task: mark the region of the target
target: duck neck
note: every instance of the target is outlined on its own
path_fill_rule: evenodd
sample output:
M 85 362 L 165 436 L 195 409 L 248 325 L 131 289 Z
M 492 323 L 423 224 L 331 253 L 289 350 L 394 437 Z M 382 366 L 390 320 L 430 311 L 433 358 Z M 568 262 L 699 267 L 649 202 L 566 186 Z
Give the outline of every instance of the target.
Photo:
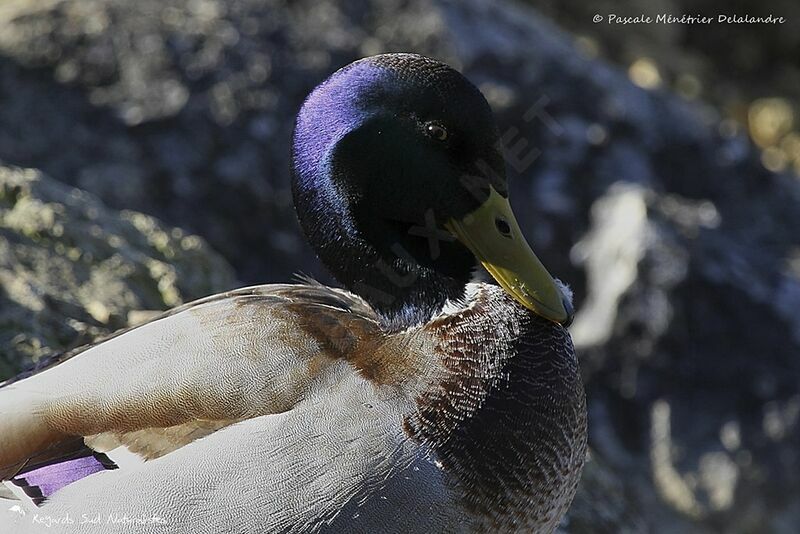
M 426 322 L 439 313 L 448 301 L 462 299 L 474 268 L 474 259 L 469 253 L 451 249 L 456 247 L 449 246 L 433 261 L 420 249 L 427 245 L 412 239 L 400 240 L 391 239 L 392 231 L 377 223 L 374 229 L 377 234 L 384 236 L 379 243 L 374 243 L 361 234 L 353 238 L 342 238 L 328 241 L 316 248 L 320 258 L 337 280 L 349 290 L 365 299 L 381 318 L 384 328 L 390 331 L 398 331 Z
M 381 318 L 385 329 L 392 331 L 398 331 L 427 322 L 441 311 L 448 301 L 457 300 L 463 298 L 470 274 L 468 270 L 462 276 L 456 277 L 444 274 L 432 268 L 419 264 L 405 247 L 395 246 L 396 256 L 376 254 L 369 254 L 371 262 L 365 265 L 356 265 L 356 269 L 340 269 L 334 274 L 348 289 L 365 299 Z
M 293 191 L 299 219 L 304 232 L 322 262 L 342 285 L 368 302 L 380 317 L 386 330 L 397 331 L 426 322 L 442 310 L 448 300 L 461 299 L 476 267 L 476 259 L 465 247 L 435 228 L 383 219 L 375 213 L 356 213 L 348 203 L 341 201 L 330 188 L 309 187 L 301 180 L 294 180 Z

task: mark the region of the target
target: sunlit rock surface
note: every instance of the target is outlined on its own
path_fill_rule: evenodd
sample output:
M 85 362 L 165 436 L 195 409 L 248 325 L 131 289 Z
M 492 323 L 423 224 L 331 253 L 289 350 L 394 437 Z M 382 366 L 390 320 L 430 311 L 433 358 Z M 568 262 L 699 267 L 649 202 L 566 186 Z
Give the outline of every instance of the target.
M 252 0 L 11 0 L 0 3 L 0 160 L 40 168 L 57 180 L 88 190 L 113 207 L 139 210 L 201 235 L 234 266 L 238 277 L 245 282 L 287 281 L 296 270 L 326 278 L 298 231 L 290 201 L 287 152 L 293 117 L 308 91 L 335 69 L 360 56 L 387 51 L 413 50 L 447 60 L 480 86 L 495 109 L 507 149 L 513 201 L 522 225 L 547 268 L 572 285 L 580 312 L 574 327 L 587 385 L 593 458 L 563 530 L 574 533 L 623 532 L 688 533 L 795 533 L 800 522 L 800 194 L 797 177 L 769 172 L 745 134 L 704 106 L 630 83 L 627 72 L 603 64 L 534 12 L 506 2 L 414 0 L 357 2 Z M 50 315 L 59 325 L 75 315 L 71 308 Z M 756 119 L 777 109 L 773 101 L 765 101 Z M 28 321 L 26 335 L 35 337 L 38 323 Z M 78 329 L 60 331 L 62 344 Z M 164 301 L 131 306 L 147 308 L 167 305 Z M 758 130 L 763 138 L 776 135 L 766 127 Z
M 150 216 L 132 211 L 119 212 L 107 208 L 91 194 L 59 183 L 34 170 L 0 166 L 0 381 L 34 362 L 40 357 L 88 342 L 96 337 L 126 326 L 137 318 L 137 312 L 170 308 L 189 300 L 229 288 L 234 285 L 232 269 L 198 237 L 164 225 Z

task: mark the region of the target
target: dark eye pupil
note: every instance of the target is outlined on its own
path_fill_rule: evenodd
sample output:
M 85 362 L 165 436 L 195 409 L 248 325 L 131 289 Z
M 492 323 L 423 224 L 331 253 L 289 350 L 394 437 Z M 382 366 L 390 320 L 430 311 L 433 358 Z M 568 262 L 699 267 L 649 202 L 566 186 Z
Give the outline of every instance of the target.
M 440 141 L 443 141 L 447 139 L 448 135 L 447 131 L 441 126 L 434 124 L 428 124 L 427 127 L 427 133 L 433 138 Z
M 510 226 L 509 226 L 508 222 L 501 218 L 496 218 L 495 221 L 496 227 L 500 233 L 506 236 L 509 236 L 511 232 Z

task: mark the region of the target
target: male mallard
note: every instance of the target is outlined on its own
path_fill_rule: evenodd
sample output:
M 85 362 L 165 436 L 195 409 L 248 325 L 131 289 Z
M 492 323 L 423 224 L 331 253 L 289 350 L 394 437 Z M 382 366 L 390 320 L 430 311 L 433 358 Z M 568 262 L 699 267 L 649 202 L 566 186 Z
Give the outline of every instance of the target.
M 449 66 L 416 54 L 387 54 L 360 60 L 339 70 L 312 92 L 298 114 L 293 142 L 293 194 L 302 228 L 323 262 L 347 290 L 313 284 L 255 286 L 202 299 L 85 348 L 55 358 L 33 374 L 0 387 L 0 476 L 40 505 L 33 510 L 9 499 L 11 511 L 0 510 L 0 527 L 13 524 L 16 533 L 44 528 L 33 518 L 50 518 L 51 532 L 159 532 L 182 533 L 270 532 L 305 533 L 552 532 L 571 502 L 584 461 L 586 445 L 585 399 L 570 337 L 563 325 L 572 315 L 570 301 L 528 247 L 509 205 L 498 133 L 489 106 L 477 88 Z M 479 260 L 500 285 L 472 281 Z

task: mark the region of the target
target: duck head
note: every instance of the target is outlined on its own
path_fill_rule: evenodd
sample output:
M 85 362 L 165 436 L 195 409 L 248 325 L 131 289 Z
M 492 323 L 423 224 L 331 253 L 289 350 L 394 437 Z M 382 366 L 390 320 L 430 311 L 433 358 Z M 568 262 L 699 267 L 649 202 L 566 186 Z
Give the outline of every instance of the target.
M 480 91 L 458 72 L 443 63 L 415 54 L 385 54 L 359 60 L 334 73 L 308 96 L 297 117 L 292 145 L 293 195 L 301 226 L 322 261 L 343 285 L 369 302 L 388 326 L 398 328 L 421 323 L 440 311 L 448 299 L 460 299 L 479 262 L 521 304 L 549 320 L 564 323 L 571 319 L 572 306 L 529 247 L 511 211 L 499 136 L 490 108 Z

